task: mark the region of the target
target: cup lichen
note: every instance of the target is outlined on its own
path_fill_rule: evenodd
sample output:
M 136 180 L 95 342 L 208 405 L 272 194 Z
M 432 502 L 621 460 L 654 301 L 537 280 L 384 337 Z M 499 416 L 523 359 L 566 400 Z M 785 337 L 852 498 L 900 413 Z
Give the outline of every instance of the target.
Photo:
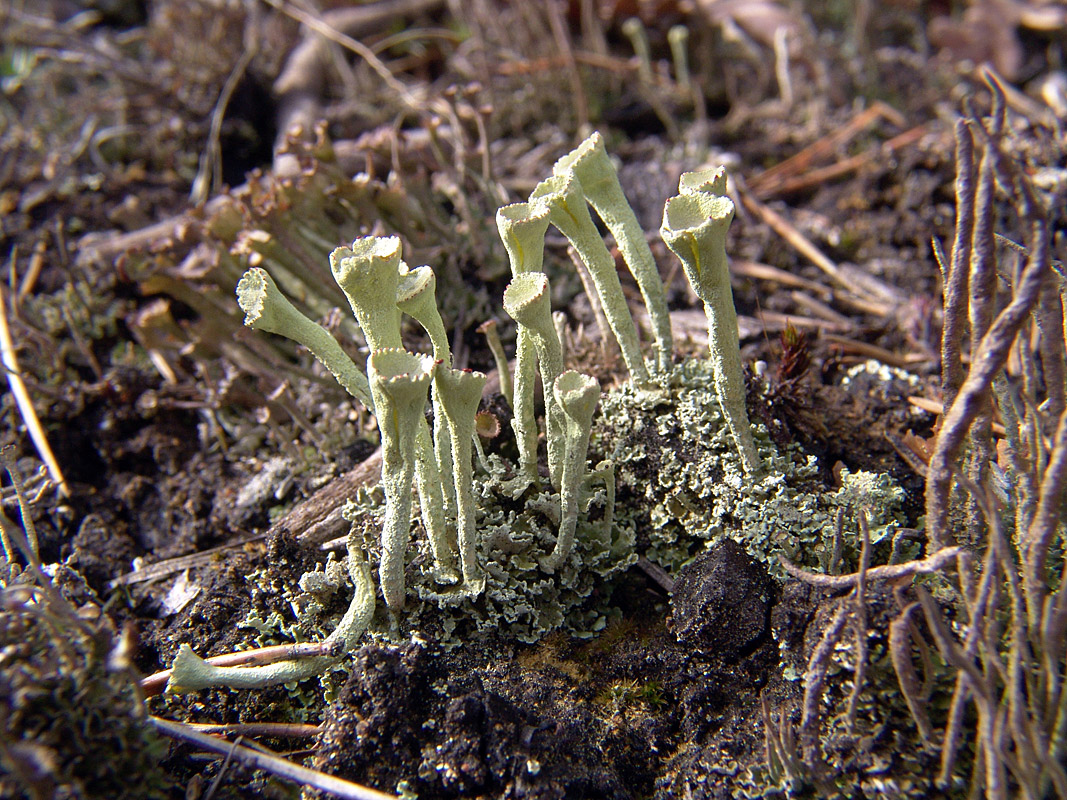
M 669 340 L 655 309 L 663 292 L 625 209 L 618 208 L 622 191 L 598 136 L 557 162 L 556 175 L 539 184 L 528 201 L 500 208 L 496 222 L 510 259 L 513 278 L 504 296 L 504 308 L 520 323 L 513 397 L 519 465 L 491 453 L 472 469 L 475 420 L 486 376 L 455 369 L 434 295 L 433 270 L 403 266 L 399 238 L 366 236 L 331 253 L 330 265 L 371 348 L 366 378 L 354 364 L 330 367 L 335 354 L 329 345 L 308 346 L 377 416 L 384 449 L 381 490 L 360 491 L 344 512 L 353 523 L 348 542 L 348 565 L 357 596 L 333 635 L 342 650 L 352 650 L 374 611 L 374 589 L 363 547 L 378 557 L 380 585 L 396 632 L 400 626 L 453 646 L 475 631 L 501 631 L 527 642 L 565 625 L 576 635 L 592 635 L 606 625 L 611 609 L 588 602 L 606 580 L 628 568 L 641 554 L 673 571 L 710 543 L 729 535 L 777 572 L 777 554 L 811 565 L 826 560 L 837 507 L 864 508 L 884 540 L 895 530 L 900 494 L 886 476 L 855 475 L 836 494 L 820 489 L 814 457 L 775 447 L 764 429 L 749 426 L 724 242 L 733 211 L 722 169 L 684 174 L 679 195 L 667 202 L 661 234 L 680 258 L 708 313 L 712 358 L 671 364 Z M 545 233 L 550 220 L 571 240 L 589 268 L 632 379 L 603 393 L 595 379 L 566 368 L 549 303 L 548 278 L 542 271 Z M 656 369 L 649 375 L 610 253 L 590 217 L 587 201 L 612 229 L 649 303 L 656 340 Z M 310 337 L 264 271 L 249 270 L 238 289 L 250 325 L 299 339 Z M 249 686 L 316 673 L 325 661 L 283 665 L 266 672 L 217 673 L 183 647 L 171 688 L 185 689 L 211 685 Z M 534 395 L 538 371 L 544 388 L 549 480 L 539 475 Z M 402 349 L 401 312 L 418 319 L 429 335 L 434 355 L 419 355 Z M 412 473 L 417 473 L 424 535 L 414 541 L 424 557 L 406 560 L 412 533 Z M 293 590 L 293 609 L 310 609 L 307 588 L 322 582 L 317 576 Z M 437 447 L 424 416 L 431 385 Z M 464 584 L 460 590 L 447 586 L 457 580 L 453 556 L 457 554 Z M 455 501 L 444 501 L 442 474 Z M 587 180 L 596 198 L 582 194 Z

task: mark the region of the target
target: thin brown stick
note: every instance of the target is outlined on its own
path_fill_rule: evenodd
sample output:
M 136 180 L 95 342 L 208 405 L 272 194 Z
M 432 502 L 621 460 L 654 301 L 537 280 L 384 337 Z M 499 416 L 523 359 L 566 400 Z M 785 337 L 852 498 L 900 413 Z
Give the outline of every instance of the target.
M 299 785 L 312 788 L 346 800 L 398 800 L 397 796 L 388 794 L 292 763 L 275 755 L 228 742 L 198 731 L 186 724 L 150 716 L 147 721 L 162 733 L 209 751 L 234 758 L 247 766 L 262 770 Z
M 564 63 L 570 89 L 571 101 L 575 111 L 578 130 L 583 133 L 589 126 L 589 115 L 588 102 L 571 43 L 572 38 L 563 17 L 559 4 L 554 0 L 550 0 L 544 6 L 555 42 Z
M 782 216 L 761 202 L 750 192 L 739 191 L 740 197 L 743 206 L 771 228 L 777 234 L 799 253 L 813 263 L 836 283 L 854 295 L 854 303 L 862 306 L 866 312 L 883 318 L 892 310 L 892 306 L 869 292 L 865 287 L 858 283 L 823 253 L 805 236 Z
M 900 135 L 858 154 L 821 168 L 812 169 L 801 175 L 784 180 L 771 191 L 756 191 L 761 199 L 768 199 L 773 196 L 783 196 L 821 186 L 830 181 L 841 178 L 858 171 L 871 164 L 884 161 L 896 151 L 912 145 L 929 131 L 929 126 L 925 124 L 911 129 Z
M 4 295 L 6 290 L 0 286 L 0 366 L 6 374 L 7 380 L 17 407 L 36 450 L 62 495 L 66 497 L 70 497 L 70 491 L 58 462 L 52 450 L 21 375 L 15 348 L 8 325 Z
M 247 736 L 282 738 L 309 738 L 319 735 L 322 731 L 322 725 L 317 725 L 294 723 L 278 723 L 262 722 L 255 723 L 214 724 L 194 723 L 186 723 L 191 728 L 205 734 Z
M 875 359 L 889 366 L 905 369 L 913 368 L 930 360 L 927 355 L 919 353 L 899 354 L 873 344 L 849 338 L 832 333 L 822 333 L 821 337 L 822 341 L 832 344 L 843 352 Z
M 224 552 L 243 547 L 248 544 L 266 539 L 267 535 L 263 533 L 188 555 L 175 557 L 151 564 L 113 579 L 108 585 L 109 589 L 160 579 L 183 570 L 210 564 L 218 553 Z
M 813 163 L 829 157 L 838 150 L 879 119 L 887 119 L 897 125 L 902 125 L 906 122 L 899 112 L 882 102 L 875 102 L 867 109 L 859 113 L 845 124 L 790 157 L 759 174 L 750 180 L 750 187 L 761 199 L 779 192 L 782 185 L 789 179 L 807 172 Z

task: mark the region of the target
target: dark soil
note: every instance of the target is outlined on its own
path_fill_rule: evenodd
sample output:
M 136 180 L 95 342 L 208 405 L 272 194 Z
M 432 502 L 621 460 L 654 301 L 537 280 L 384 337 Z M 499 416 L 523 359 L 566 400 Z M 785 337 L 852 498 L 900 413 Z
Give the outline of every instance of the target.
M 198 267 L 195 236 L 138 241 L 127 255 L 81 262 L 79 252 L 189 209 L 188 193 L 215 99 L 241 52 L 244 16 L 230 11 L 217 29 L 199 3 L 152 4 L 88 3 L 84 26 L 70 20 L 83 5 L 56 1 L 37 14 L 0 11 L 6 120 L 19 119 L 0 147 L 1 231 L 16 287 L 40 245 L 44 266 L 28 294 L 7 306 L 21 365 L 71 493 L 37 492 L 39 463 L 9 393 L 3 399 L 0 443 L 14 446 L 21 472 L 31 479 L 42 562 L 57 565 L 62 590 L 100 629 L 84 638 L 101 664 L 99 637 L 127 635 L 130 668 L 147 675 L 168 667 L 182 642 L 206 657 L 256 645 L 256 633 L 238 625 L 253 607 L 292 616 L 281 591 L 325 558 L 321 549 L 285 526 L 286 511 L 357 466 L 372 448 L 362 437 L 366 423 L 334 389 L 304 378 L 310 364 L 292 368 L 293 388 L 264 400 L 278 386 L 233 355 L 249 342 L 198 307 L 197 296 L 228 310 L 233 298 Z M 725 39 L 720 22 L 667 1 L 617 9 L 602 21 L 609 67 L 582 69 L 593 124 L 612 135 L 625 187 L 650 232 L 680 172 L 730 156 L 732 173 L 746 181 L 844 126 L 863 108 L 884 100 L 899 114 L 878 120 L 811 168 L 869 151 L 875 155 L 840 178 L 767 195 L 765 201 L 840 265 L 856 264 L 894 294 L 886 316 L 860 309 L 756 216 L 740 208 L 730 236 L 734 259 L 773 266 L 807 280 L 804 299 L 786 282 L 739 270 L 734 286 L 745 364 L 767 361 L 770 389 L 750 380 L 749 412 L 781 444 L 796 442 L 819 459 L 822 480 L 831 488 L 841 467 L 890 473 L 906 490 L 909 524 L 918 525 L 924 484 L 890 442 L 910 432 L 929 437 L 935 418 L 909 406 L 934 380 L 940 320 L 939 275 L 929 240 L 950 240 L 954 216 L 951 118 L 963 97 L 985 102 L 964 46 L 938 47 L 924 32 L 953 5 L 892 3 L 857 36 L 849 4 L 810 3 L 791 66 L 795 101 L 780 103 L 769 44 L 750 29 L 743 45 Z M 316 682 L 255 692 L 208 691 L 148 701 L 151 714 L 204 723 L 292 722 L 321 725 L 312 738 L 260 740 L 310 766 L 384 791 L 422 798 L 722 798 L 782 792 L 789 783 L 767 773 L 763 698 L 774 724 L 799 725 L 800 675 L 842 598 L 772 578 L 732 542 L 701 555 L 663 585 L 636 567 L 602 590 L 619 617 L 591 641 L 556 633 L 530 646 L 501 635 L 445 650 L 437 643 L 369 641 L 324 680 L 328 702 Z M 505 17 L 516 34 L 513 71 L 502 68 L 505 41 L 487 40 L 486 84 L 497 84 L 491 120 L 496 177 L 516 200 L 575 142 L 577 103 L 560 89 L 568 77 L 554 62 L 558 47 L 538 9 Z M 917 736 L 895 692 L 883 639 L 900 599 L 888 589 L 870 599 L 873 662 L 857 729 L 845 731 L 838 717 L 851 688 L 847 657 L 835 667 L 825 703 L 827 780 L 851 797 L 897 777 L 901 793 L 932 791 Z M 246 168 L 270 169 L 272 82 L 298 38 L 296 23 L 263 7 L 264 39 L 224 118 L 221 156 L 226 180 L 239 184 Z M 174 797 L 285 797 L 300 792 L 275 778 L 174 744 L 165 760 L 127 759 L 130 787 L 149 784 Z M 685 20 L 697 47 L 693 67 L 707 97 L 707 120 L 675 94 L 637 89 L 621 21 L 641 7 L 658 69 L 668 70 L 667 27 Z M 451 314 L 471 366 L 489 370 L 493 363 L 475 328 L 500 296 L 499 248 L 476 241 L 451 260 L 456 301 L 480 310 Z M 437 96 L 470 78 L 472 55 L 443 34 L 442 43 L 386 51 L 404 81 Z M 109 783 L 89 783 L 64 795 L 51 778 L 15 783 L 22 730 L 0 748 L 0 796 L 120 796 Z M 461 185 L 448 201 L 427 192 L 449 230 L 425 226 L 423 250 L 452 246 L 438 237 L 481 234 L 463 227 L 461 201 L 488 215 L 499 200 Z M 1034 94 L 1051 69 L 1049 52 L 1064 33 L 1019 32 L 1022 64 L 1010 80 Z M 162 345 L 175 380 L 152 367 L 138 314 L 166 296 L 174 340 Z M 82 83 L 48 48 L 64 35 L 72 53 L 107 53 L 126 69 Z M 329 97 L 330 135 L 344 141 L 383 122 L 361 103 Z M 841 379 L 874 350 L 900 359 L 919 380 L 915 384 Z M 76 153 L 77 132 L 98 105 L 108 124 L 121 104 L 133 137 L 95 139 Z M 697 308 L 663 247 L 657 251 L 673 311 Z M 149 290 L 132 269 L 146 264 L 191 286 L 190 295 Z M 288 458 L 283 491 L 249 492 L 256 476 L 277 456 Z M 610 379 L 614 367 L 592 344 L 571 350 L 581 367 Z M 130 579 L 134 564 L 147 565 L 210 551 L 149 581 Z M 568 35 L 582 54 L 590 49 L 574 3 Z M 788 316 L 808 339 L 791 349 L 779 340 Z M 388 148 L 366 144 L 360 162 L 389 165 Z M 473 12 L 472 37 L 507 34 Z M 442 8 L 419 18 L 425 26 L 459 26 Z M 109 759 L 108 740 L 85 740 L 91 758 Z M 15 55 L 36 52 L 37 70 L 19 74 Z M 591 324 L 587 303 L 571 302 L 572 322 Z M 401 27 L 389 20 L 365 35 L 376 41 Z M 64 697 L 61 713 L 77 724 L 78 700 Z M 1 636 L 25 636 L 32 623 L 18 619 Z M 908 143 L 890 151 L 884 143 L 916 129 Z M 18 519 L 5 482 L 3 513 Z M 526 86 L 534 99 L 502 103 Z M 175 599 L 180 581 L 192 587 L 186 603 Z M 119 703 L 110 710 L 134 719 L 136 711 Z M 411 141 L 426 116 L 411 115 Z M 404 179 L 428 180 L 422 164 Z M 105 673 L 128 688 L 127 671 Z M 353 80 L 375 83 L 361 68 Z

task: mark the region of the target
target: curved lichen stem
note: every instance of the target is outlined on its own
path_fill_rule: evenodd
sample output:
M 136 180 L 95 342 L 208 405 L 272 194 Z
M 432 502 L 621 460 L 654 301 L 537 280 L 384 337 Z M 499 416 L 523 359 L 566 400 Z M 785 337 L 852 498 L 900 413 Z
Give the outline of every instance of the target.
M 736 311 L 734 307 L 724 240 L 735 211 L 730 198 L 715 195 L 708 191 L 695 190 L 669 199 L 665 206 L 661 234 L 666 244 L 681 260 L 689 281 L 704 304 L 709 330 L 709 344 L 716 388 L 720 403 L 746 473 L 757 472 L 760 463 L 745 405 L 745 384 L 740 355 Z M 720 180 L 711 176 L 706 182 L 702 173 L 691 177 L 691 182 L 701 186 L 720 186 Z
M 663 284 L 643 230 L 632 208 L 624 195 L 615 167 L 607 153 L 601 133 L 594 132 L 574 150 L 558 160 L 552 169 L 555 175 L 573 173 L 579 182 L 584 196 L 611 233 L 626 264 L 637 283 L 649 315 L 655 341 L 656 367 L 660 372 L 670 368 L 673 345 L 670 319 Z
M 346 391 L 369 409 L 374 409 L 367 378 L 354 362 L 327 331 L 297 310 L 281 292 L 269 274 L 261 268 L 252 268 L 245 272 L 237 286 L 236 292 L 239 306 L 246 314 L 244 324 L 252 328 L 284 336 L 306 347 L 326 368 Z
M 548 207 L 550 222 L 564 234 L 588 269 L 612 332 L 618 342 L 625 363 L 632 379 L 640 383 L 647 382 L 649 376 L 641 352 L 637 330 L 625 299 L 613 259 L 590 216 L 580 183 L 573 173 L 569 172 L 543 180 L 530 195 L 530 204 L 543 203 Z
M 257 689 L 304 679 L 320 675 L 353 650 L 372 619 L 375 608 L 375 590 L 368 563 L 363 556 L 356 531 L 350 531 L 348 539 L 348 570 L 355 589 L 352 601 L 337 627 L 323 643 L 323 650 L 330 655 L 284 659 L 268 664 L 253 666 L 220 666 L 212 664 L 196 655 L 187 643 L 181 646 L 172 667 L 166 690 L 171 693 L 180 693 L 213 687 L 225 687 L 237 689 Z

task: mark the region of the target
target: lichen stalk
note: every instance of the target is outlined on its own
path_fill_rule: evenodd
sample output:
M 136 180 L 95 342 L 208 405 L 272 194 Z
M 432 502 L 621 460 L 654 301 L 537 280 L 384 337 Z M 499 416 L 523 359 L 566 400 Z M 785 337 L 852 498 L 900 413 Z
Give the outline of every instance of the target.
M 400 275 L 401 243 L 398 237 L 384 237 L 368 236 L 356 239 L 350 247 L 337 247 L 330 255 L 331 270 L 335 280 L 344 292 L 371 351 L 402 347 L 400 328 L 400 310 L 397 305 L 397 292 Z
M 560 493 L 561 497 L 561 521 L 556 543 L 552 552 L 541 561 L 541 567 L 550 572 L 560 568 L 573 550 L 581 487 L 586 469 L 586 460 L 593 417 L 600 395 L 600 388 L 596 379 L 569 369 L 557 377 L 553 384 L 553 394 L 565 420 L 564 455 Z
M 513 277 L 528 272 L 540 272 L 543 265 L 544 239 L 549 223 L 549 209 L 543 204 L 517 203 L 499 208 L 496 217 L 498 231 L 508 255 Z M 531 481 L 537 480 L 537 430 L 534 403 L 534 389 L 536 382 L 536 352 L 528 334 L 520 327 L 517 338 L 515 374 L 513 379 L 512 426 L 515 432 L 522 476 Z
M 436 277 L 429 265 L 410 269 L 401 262 L 396 302 L 399 309 L 413 318 L 425 329 L 431 341 L 434 357 L 446 370 L 451 368 L 452 358 L 446 331 L 435 299 Z M 431 390 L 431 399 L 434 411 L 433 438 L 434 453 L 440 475 L 446 518 L 455 514 L 455 497 L 450 440 L 435 381 Z
M 504 292 L 503 303 L 505 311 L 519 323 L 521 333 L 531 341 L 536 351 L 542 383 L 545 404 L 549 471 L 553 486 L 558 488 L 561 474 L 565 424 L 551 387 L 562 371 L 562 349 L 552 318 L 548 277 L 542 273 L 523 273 L 514 277 Z M 529 390 L 531 394 L 534 388 L 530 385 Z
M 355 239 L 351 247 L 338 247 L 330 255 L 331 272 L 346 296 L 371 351 L 402 348 L 400 326 L 401 312 L 397 302 L 400 285 L 401 243 L 398 237 L 367 236 Z M 447 582 L 451 574 L 449 564 L 441 558 L 447 553 L 445 525 L 444 498 L 438 465 L 428 425 L 422 416 L 413 425 L 418 441 L 417 473 L 421 515 L 437 559 L 437 568 L 441 579 Z
M 285 659 L 269 664 L 253 666 L 219 666 L 211 664 L 195 654 L 187 643 L 181 646 L 172 667 L 166 690 L 171 693 L 183 693 L 211 687 L 226 687 L 236 689 L 258 689 L 321 675 L 354 648 L 373 617 L 376 603 L 374 586 L 368 563 L 363 556 L 356 534 L 352 530 L 347 541 L 349 574 L 354 586 L 354 593 L 349 607 L 336 628 L 324 642 L 329 655 L 298 659 Z
M 246 314 L 244 324 L 255 329 L 284 336 L 306 347 L 326 368 L 346 391 L 369 409 L 373 408 L 369 384 L 365 375 L 328 332 L 296 309 L 281 292 L 269 274 L 261 268 L 252 268 L 245 272 L 237 286 L 236 292 L 239 306 Z
M 498 323 L 492 318 L 482 323 L 476 330 L 484 335 L 495 362 L 499 377 L 500 391 L 510 407 L 514 410 L 514 393 L 511 370 L 498 330 Z
M 428 356 L 418 356 L 401 349 L 386 349 L 373 352 L 368 360 L 368 374 L 382 441 L 382 483 L 386 500 L 386 510 L 381 539 L 380 584 L 387 606 L 396 611 L 403 609 L 405 598 L 404 557 L 410 533 L 411 493 L 417 455 L 419 421 L 424 421 L 423 414 L 429 388 L 436 366 L 434 359 Z
M 680 259 L 690 283 L 703 302 L 708 321 L 710 350 L 718 398 L 747 474 L 758 472 L 760 462 L 745 407 L 745 383 L 741 363 L 736 312 L 733 302 L 725 243 L 726 233 L 734 215 L 734 205 L 728 198 L 699 191 L 670 198 L 665 206 L 661 235 L 666 244 Z
M 595 132 L 574 150 L 558 160 L 552 169 L 555 176 L 571 173 L 577 178 L 586 199 L 612 234 L 627 266 L 637 283 L 648 312 L 653 331 L 657 370 L 666 371 L 671 363 L 673 344 L 670 319 L 663 284 L 643 230 L 623 192 L 616 169 L 607 152 L 601 134 Z
M 549 208 L 549 220 L 569 241 L 588 268 L 612 332 L 619 344 L 623 358 L 632 379 L 640 383 L 647 382 L 649 376 L 641 354 L 638 334 L 619 281 L 614 260 L 590 216 L 579 180 L 573 173 L 552 176 L 539 184 L 530 195 L 530 203 L 543 203 Z
M 451 440 L 451 453 L 454 461 L 452 472 L 457 505 L 457 536 L 464 590 L 471 595 L 481 594 L 485 585 L 485 579 L 476 559 L 476 510 L 473 489 L 473 442 L 476 435 L 475 418 L 487 377 L 481 372 L 447 369 L 439 365 L 435 374 L 434 384 L 439 395 Z

